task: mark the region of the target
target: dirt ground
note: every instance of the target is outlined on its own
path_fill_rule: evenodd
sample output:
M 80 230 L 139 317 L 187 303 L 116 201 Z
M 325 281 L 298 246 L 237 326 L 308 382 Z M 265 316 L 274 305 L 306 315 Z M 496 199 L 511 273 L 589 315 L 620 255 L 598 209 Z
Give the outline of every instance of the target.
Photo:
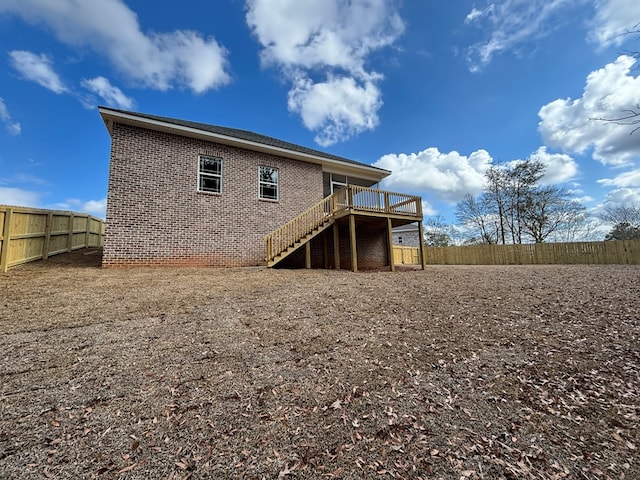
M 426 271 L 369 272 L 244 269 L 159 269 L 101 270 L 99 250 L 82 250 L 12 269 L 0 277 L 0 478 L 194 479 L 199 478 L 286 479 L 336 478 L 475 479 L 640 479 L 640 266 L 429 266 Z

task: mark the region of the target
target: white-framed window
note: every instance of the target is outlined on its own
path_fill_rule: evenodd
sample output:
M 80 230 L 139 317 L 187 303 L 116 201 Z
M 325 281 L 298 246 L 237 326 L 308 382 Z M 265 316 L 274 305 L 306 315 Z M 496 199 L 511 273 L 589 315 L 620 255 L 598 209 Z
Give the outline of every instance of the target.
M 348 180 L 346 176 L 341 175 L 331 174 L 331 193 L 334 193 L 343 188 L 346 188 L 348 185 Z
M 222 193 L 222 159 L 216 157 L 204 155 L 199 155 L 198 191 L 213 193 Z
M 265 166 L 259 166 L 259 198 L 265 200 L 279 200 L 279 172 L 277 168 Z

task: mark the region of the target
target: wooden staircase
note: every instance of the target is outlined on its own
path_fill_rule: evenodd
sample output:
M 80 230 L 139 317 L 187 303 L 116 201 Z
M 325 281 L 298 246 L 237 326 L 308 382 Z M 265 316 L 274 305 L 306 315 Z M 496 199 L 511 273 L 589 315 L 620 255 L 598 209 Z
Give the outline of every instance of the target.
M 333 225 L 337 219 L 347 211 L 360 212 L 361 214 L 380 215 L 404 218 L 416 221 L 422 219 L 421 198 L 416 196 L 390 192 L 354 185 L 350 185 L 325 198 L 269 234 L 265 238 L 267 248 L 266 265 L 272 267 Z
M 330 196 L 325 198 L 302 213 L 266 236 L 267 251 L 266 264 L 269 268 L 274 266 L 299 248 L 307 243 L 334 223 L 334 214 L 338 209 L 339 191 Z
M 274 256 L 272 260 L 267 262 L 266 264 L 268 267 L 272 267 L 294 252 L 299 248 L 303 246 L 309 242 L 315 237 L 334 224 L 334 220 L 330 219 L 319 226 L 315 228 L 305 236 L 293 242 L 294 243 L 278 254 Z

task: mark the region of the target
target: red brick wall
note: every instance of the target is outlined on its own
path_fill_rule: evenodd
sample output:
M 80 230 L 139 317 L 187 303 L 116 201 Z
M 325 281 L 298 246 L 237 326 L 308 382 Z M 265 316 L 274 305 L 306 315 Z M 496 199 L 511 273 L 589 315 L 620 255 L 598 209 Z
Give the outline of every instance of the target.
M 220 144 L 115 123 L 113 127 L 110 163 L 105 244 L 103 256 L 103 266 L 154 265 L 178 265 L 249 266 L 263 262 L 265 255 L 265 235 L 323 198 L 321 166 Z M 222 194 L 198 193 L 198 158 L 200 154 L 222 157 Z M 279 202 L 258 200 L 258 169 L 259 165 L 279 167 Z

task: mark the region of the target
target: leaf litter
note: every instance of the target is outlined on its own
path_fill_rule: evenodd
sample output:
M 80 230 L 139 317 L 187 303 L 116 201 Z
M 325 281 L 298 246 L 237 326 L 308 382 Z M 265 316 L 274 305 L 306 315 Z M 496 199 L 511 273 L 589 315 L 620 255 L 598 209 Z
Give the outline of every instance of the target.
M 82 250 L 12 269 L 0 279 L 0 478 L 188 479 L 207 478 L 280 479 L 344 478 L 445 479 L 640 479 L 638 460 L 640 399 L 640 268 L 636 266 L 429 266 L 426 271 L 366 272 L 247 269 L 162 269 L 100 270 L 99 255 Z

